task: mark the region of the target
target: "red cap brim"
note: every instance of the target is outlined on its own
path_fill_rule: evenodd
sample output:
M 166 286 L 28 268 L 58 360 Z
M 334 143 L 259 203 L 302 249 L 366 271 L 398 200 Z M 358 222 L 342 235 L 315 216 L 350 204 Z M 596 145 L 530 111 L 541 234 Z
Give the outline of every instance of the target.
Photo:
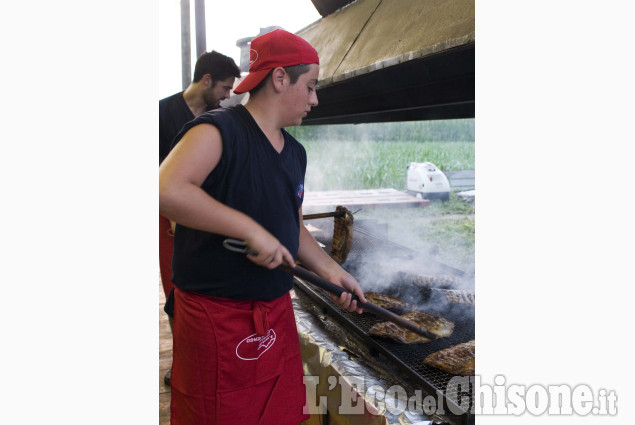
M 268 74 L 272 69 L 265 69 L 251 72 L 243 79 L 237 87 L 233 90 L 234 94 L 241 94 L 249 91 L 256 87 Z

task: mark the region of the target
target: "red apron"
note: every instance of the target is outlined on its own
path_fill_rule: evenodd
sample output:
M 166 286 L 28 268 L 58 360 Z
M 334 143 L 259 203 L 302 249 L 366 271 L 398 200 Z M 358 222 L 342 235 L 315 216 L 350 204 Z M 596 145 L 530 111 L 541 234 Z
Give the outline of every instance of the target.
M 166 299 L 167 299 L 174 286 L 171 281 L 172 275 L 172 268 L 171 264 L 172 260 L 174 237 L 174 234 L 171 228 L 169 219 L 168 219 L 159 214 L 159 255 L 160 275 Z
M 303 414 L 306 396 L 298 337 L 291 299 L 289 293 L 272 301 L 239 301 L 202 295 L 175 288 L 175 294 L 173 333 L 173 358 L 171 384 L 171 425 L 296 425 L 308 419 L 308 415 Z

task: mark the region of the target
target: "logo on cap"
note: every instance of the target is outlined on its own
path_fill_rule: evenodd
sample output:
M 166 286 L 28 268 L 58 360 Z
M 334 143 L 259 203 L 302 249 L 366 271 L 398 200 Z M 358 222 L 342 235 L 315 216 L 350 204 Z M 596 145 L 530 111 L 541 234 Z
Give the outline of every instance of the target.
M 254 49 L 250 49 L 250 56 L 255 58 L 252 60 L 250 60 L 249 64 L 250 66 L 258 60 L 258 52 Z

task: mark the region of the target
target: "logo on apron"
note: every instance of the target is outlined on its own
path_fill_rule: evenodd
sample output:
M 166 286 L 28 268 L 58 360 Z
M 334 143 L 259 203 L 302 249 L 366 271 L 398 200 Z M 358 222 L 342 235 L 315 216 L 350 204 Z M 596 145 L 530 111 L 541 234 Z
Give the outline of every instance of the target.
M 276 340 L 276 335 L 273 329 L 269 329 L 266 335 L 262 336 L 259 336 L 255 333 L 242 340 L 236 347 L 236 353 L 237 357 L 243 360 L 256 360 L 263 354 L 272 347 Z

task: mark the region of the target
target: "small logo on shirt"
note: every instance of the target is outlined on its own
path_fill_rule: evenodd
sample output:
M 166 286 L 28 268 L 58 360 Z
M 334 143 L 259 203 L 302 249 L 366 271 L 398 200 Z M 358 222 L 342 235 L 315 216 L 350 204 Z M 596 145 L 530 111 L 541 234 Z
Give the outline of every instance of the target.
M 242 340 L 236 347 L 236 356 L 243 360 L 256 360 L 263 354 L 272 347 L 276 340 L 276 335 L 273 329 L 269 329 L 266 335 L 262 336 L 257 336 L 257 334 L 253 334 Z
M 296 192 L 298 198 L 303 199 L 304 193 L 304 187 L 303 182 L 300 182 L 298 185 Z

